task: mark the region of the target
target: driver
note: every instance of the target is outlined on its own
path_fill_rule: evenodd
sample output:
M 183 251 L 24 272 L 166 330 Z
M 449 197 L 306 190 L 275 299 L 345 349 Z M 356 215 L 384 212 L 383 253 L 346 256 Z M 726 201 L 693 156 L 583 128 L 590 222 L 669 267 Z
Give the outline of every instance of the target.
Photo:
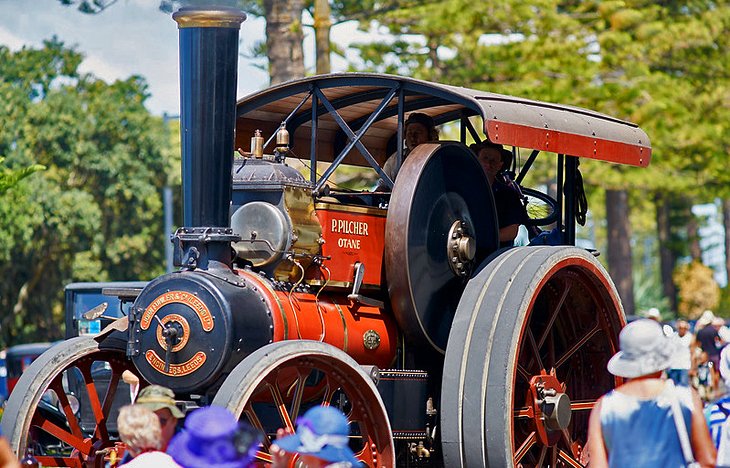
M 405 122 L 404 128 L 405 140 L 405 147 L 403 153 L 403 162 L 410 152 L 419 145 L 431 141 L 438 141 L 439 135 L 434 121 L 432 117 L 423 113 L 414 112 L 409 115 Z M 400 168 L 397 164 L 397 159 L 396 154 L 392 154 L 386 161 L 382 169 L 394 182 Z M 387 187 L 382 179 L 380 179 L 374 191 L 380 191 L 387 190 Z
M 512 246 L 518 233 L 520 224 L 524 224 L 525 208 L 516 192 L 496 176 L 504 169 L 503 146 L 486 141 L 472 145 L 471 149 L 475 152 L 476 156 L 486 175 L 493 193 L 499 227 L 499 234 L 500 248 Z

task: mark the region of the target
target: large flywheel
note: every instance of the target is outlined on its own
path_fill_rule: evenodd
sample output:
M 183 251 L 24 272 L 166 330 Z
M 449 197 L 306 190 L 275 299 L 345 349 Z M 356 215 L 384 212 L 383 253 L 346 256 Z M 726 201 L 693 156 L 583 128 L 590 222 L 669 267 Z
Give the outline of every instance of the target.
M 483 170 L 472 152 L 462 144 L 454 142 L 421 144 L 411 152 L 401 168 L 391 198 L 386 222 L 385 263 L 389 293 L 396 318 L 408 337 L 444 353 L 452 320 L 462 292 L 474 268 L 498 247 L 498 227 L 492 193 Z
M 272 462 L 269 450 L 279 428 L 288 428 L 293 431 L 298 417 L 315 405 L 329 405 L 337 407 L 345 413 L 350 424 L 350 448 L 366 467 L 395 467 L 395 454 L 390 423 L 383 403 L 371 377 L 346 353 L 330 345 L 316 341 L 299 340 L 272 343 L 256 351 L 239 363 L 226 379 L 211 404 L 228 408 L 235 415 L 259 430 L 265 436 L 255 459 L 258 467 Z
M 100 344 L 90 337 L 77 337 L 58 344 L 44 353 L 25 370 L 10 396 L 2 420 L 2 432 L 8 439 L 12 450 L 21 457 L 30 449 L 42 466 L 71 467 L 104 467 L 118 438 L 116 432 L 116 416 L 119 406 L 130 403 L 129 386 L 121 381 L 122 373 L 127 370 L 138 374 L 125 355 L 126 343 L 111 337 Z
M 441 405 L 443 448 L 446 467 L 540 467 L 581 467 L 582 447 L 586 443 L 589 412 L 598 398 L 617 384 L 617 380 L 606 371 L 606 362 L 618 350 L 618 333 L 626 321 L 616 289 L 605 270 L 592 255 L 577 247 L 519 247 L 506 251 L 489 262 L 470 281 L 462 296 L 454 321 L 445 358 Z

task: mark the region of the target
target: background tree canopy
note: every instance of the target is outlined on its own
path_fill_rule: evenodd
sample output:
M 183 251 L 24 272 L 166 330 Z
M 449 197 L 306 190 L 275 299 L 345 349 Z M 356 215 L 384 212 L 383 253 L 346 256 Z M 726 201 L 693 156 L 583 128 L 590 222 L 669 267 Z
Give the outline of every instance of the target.
M 161 189 L 167 184 L 174 154 L 161 119 L 150 115 L 143 105 L 148 95 L 144 79 L 136 76 L 109 84 L 77 71 L 83 56 L 52 38 L 39 49 L 25 48 L 17 52 L 0 47 L 0 143 L 0 156 L 11 171 L 42 164 L 47 169 L 23 180 L 0 196 L 0 267 L 5 273 L 0 289 L 0 346 L 26 341 L 62 338 L 62 298 L 64 285 L 73 281 L 92 281 L 149 279 L 164 272 L 164 243 Z
M 362 19 L 361 27 L 366 30 L 386 28 L 395 39 L 359 45 L 364 65 L 354 68 L 393 73 L 593 109 L 640 124 L 651 138 L 654 153 L 650 168 L 639 170 L 585 160 L 581 166 L 597 220 L 609 220 L 593 226 L 592 236 L 597 241 L 621 294 L 627 313 L 657 305 L 665 297 L 667 307 L 677 312 L 677 298 L 672 276 L 676 264 L 701 256 L 697 236 L 698 219 L 689 209 L 694 205 L 727 198 L 730 187 L 726 167 L 730 144 L 730 47 L 730 4 L 726 1 L 658 2 L 638 0 L 576 2 L 560 0 L 505 1 L 476 3 L 463 0 L 446 0 L 430 2 L 399 2 L 399 8 L 384 10 Z M 652 281 L 661 285 L 659 294 L 648 294 L 634 307 L 634 276 L 638 282 Z M 659 240 L 642 253 L 661 260 L 647 265 L 631 252 L 631 246 L 648 237 Z M 639 271 L 632 274 L 632 258 Z
M 273 84 L 305 74 L 302 57 L 303 11 L 315 22 L 318 57 L 331 52 L 327 31 L 331 24 L 356 19 L 363 29 L 391 32 L 391 38 L 358 45 L 360 59 L 352 69 L 385 72 L 590 108 L 637 123 L 649 133 L 654 151 L 651 167 L 642 170 L 589 161 L 581 163 L 591 205 L 589 229 L 581 234 L 601 250 L 629 312 L 655 306 L 690 315 L 689 274 L 712 281 L 705 270 L 695 267 L 701 259 L 698 231 L 702 221 L 691 208 L 705 202 L 722 206 L 726 233 L 730 231 L 730 175 L 726 169 L 730 143 L 730 2 L 618 0 L 604 1 L 541 0 L 486 2 L 459 0 L 308 1 L 264 0 L 227 0 L 252 14 L 266 16 L 267 35 L 258 52 L 267 54 Z M 5 125 L 0 129 L 0 153 L 6 167 L 0 175 L 0 216 L 5 227 L 0 233 L 0 259 L 9 279 L 0 288 L 0 310 L 12 312 L 0 318 L 0 345 L 60 336 L 62 286 L 71 281 L 148 279 L 162 272 L 164 242 L 160 189 L 166 184 L 180 185 L 176 131 L 143 109 L 148 90 L 141 76 L 109 84 L 78 72 L 81 55 L 54 39 L 38 50 L 24 49 L 16 53 L 0 47 L 0 111 Z M 58 0 L 88 13 L 99 13 L 117 0 Z M 160 0 L 161 9 L 168 12 L 189 1 Z M 39 165 L 48 168 L 17 183 Z M 726 287 L 720 304 L 730 304 Z

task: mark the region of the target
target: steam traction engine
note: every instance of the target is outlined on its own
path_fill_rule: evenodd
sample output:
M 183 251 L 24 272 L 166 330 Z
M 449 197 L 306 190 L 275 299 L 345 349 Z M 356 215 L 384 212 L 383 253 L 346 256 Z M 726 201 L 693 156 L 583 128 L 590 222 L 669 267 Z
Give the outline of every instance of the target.
M 617 332 L 625 322 L 614 284 L 592 254 L 574 246 L 579 157 L 646 167 L 651 151 L 647 136 L 635 125 L 594 112 L 387 75 L 347 74 L 312 77 L 271 88 L 235 102 L 238 31 L 245 15 L 230 9 L 187 9 L 174 14 L 180 28 L 184 226 L 173 237 L 177 271 L 152 280 L 144 289 L 117 293 L 134 299 L 129 314 L 111 323 L 97 336 L 72 338 L 41 356 L 22 377 L 1 422 L 14 450 L 22 455 L 30 447 L 44 466 L 100 466 L 114 456 L 116 408 L 129 398 L 121 377 L 128 370 L 144 382 L 169 386 L 187 406 L 221 404 L 266 434 L 259 452 L 259 463 L 271 462 L 268 450 L 278 427 L 294 427 L 297 416 L 315 404 L 337 405 L 351 419 L 351 446 L 366 466 L 580 466 L 589 410 L 598 397 L 617 383 L 603 369 L 617 346 Z M 497 218 L 491 191 L 479 163 L 465 145 L 469 136 L 532 151 L 514 179 L 521 186 L 540 151 L 556 153 L 557 199 L 526 188 L 525 198 L 541 199 L 553 212 L 548 216 L 533 216 L 529 224 L 551 224 L 564 245 L 519 247 L 498 250 Z M 429 113 L 439 124 L 453 122 L 460 130 L 460 140 L 423 143 L 408 154 L 395 184 L 380 168 L 388 154 L 403 159 L 404 114 L 414 111 Z M 372 167 L 392 190 L 387 192 L 350 191 L 331 186 L 330 177 L 343 163 Z

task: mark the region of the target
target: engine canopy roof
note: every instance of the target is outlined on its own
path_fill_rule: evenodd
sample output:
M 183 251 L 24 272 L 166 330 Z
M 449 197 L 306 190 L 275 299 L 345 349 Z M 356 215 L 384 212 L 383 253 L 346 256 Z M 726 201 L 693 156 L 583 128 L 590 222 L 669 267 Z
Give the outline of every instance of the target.
M 287 82 L 247 96 L 237 102 L 236 148 L 248 149 L 248 140 L 259 128 L 268 139 L 286 119 L 295 158 L 310 159 L 313 115 L 316 115 L 316 160 L 324 162 L 334 161 L 350 140 L 339 118 L 356 134 L 360 128 L 373 121 L 360 140 L 378 163 L 382 164 L 395 149 L 400 115 L 418 111 L 432 116 L 438 125 L 475 116 L 480 117 L 484 132 L 492 142 L 506 145 L 636 166 L 647 166 L 651 158 L 651 144 L 645 132 L 636 124 L 583 108 L 543 102 L 386 74 L 356 73 L 341 73 L 315 76 Z M 356 165 L 369 165 L 354 146 L 341 162 Z M 316 99 L 317 105 L 313 113 L 312 104 Z

